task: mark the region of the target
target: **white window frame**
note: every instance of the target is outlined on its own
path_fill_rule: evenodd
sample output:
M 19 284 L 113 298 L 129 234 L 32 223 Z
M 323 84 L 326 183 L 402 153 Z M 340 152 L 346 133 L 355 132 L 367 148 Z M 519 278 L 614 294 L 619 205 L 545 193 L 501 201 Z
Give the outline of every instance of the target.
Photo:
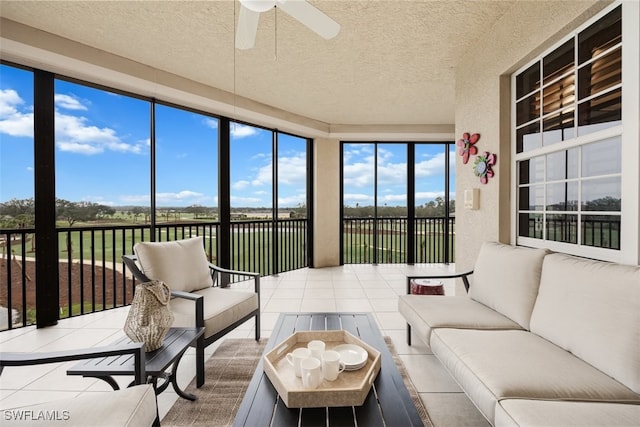
M 546 248 L 556 251 L 598 259 L 636 265 L 640 264 L 640 80 L 640 3 L 636 1 L 617 1 L 577 28 L 560 41 L 512 74 L 511 81 L 511 242 L 519 245 Z M 576 136 L 563 142 L 541 147 L 520 153 L 516 153 L 516 76 L 521 73 L 569 40 L 622 4 L 622 109 L 621 124 L 582 136 Z M 620 249 L 616 250 L 582 245 L 548 240 L 518 236 L 519 205 L 518 176 L 518 162 L 531 158 L 618 136 L 621 138 L 622 163 L 621 168 L 621 195 L 622 199 Z M 577 133 L 578 123 L 575 119 L 574 124 Z M 576 63 L 575 68 L 580 64 Z

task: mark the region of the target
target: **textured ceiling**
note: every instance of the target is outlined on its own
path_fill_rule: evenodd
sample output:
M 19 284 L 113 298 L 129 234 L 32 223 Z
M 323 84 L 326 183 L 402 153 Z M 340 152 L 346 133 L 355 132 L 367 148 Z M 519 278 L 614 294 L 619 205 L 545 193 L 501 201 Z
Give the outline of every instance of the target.
M 234 49 L 234 29 L 239 3 L 233 1 L 4 1 L 0 2 L 0 16 L 168 72 L 254 100 L 261 103 L 329 124 L 396 125 L 427 124 L 450 124 L 454 122 L 454 68 L 465 66 L 465 55 L 476 54 L 472 48 L 475 40 L 517 2 L 516 0 L 346 1 L 310 0 L 312 4 L 341 24 L 341 31 L 335 39 L 324 40 L 276 8 L 261 15 L 255 48 L 243 51 Z

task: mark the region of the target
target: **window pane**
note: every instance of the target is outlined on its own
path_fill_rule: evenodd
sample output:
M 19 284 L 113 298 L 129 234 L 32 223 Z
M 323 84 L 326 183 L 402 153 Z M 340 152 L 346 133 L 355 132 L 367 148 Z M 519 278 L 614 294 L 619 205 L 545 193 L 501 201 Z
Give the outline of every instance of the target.
M 230 145 L 231 212 L 232 220 L 259 219 L 271 219 L 273 207 L 272 149 L 273 143 L 271 131 L 247 125 L 231 122 L 230 127 L 231 134 Z
M 25 228 L 34 226 L 34 174 L 33 95 L 34 85 L 32 72 L 5 65 L 0 64 L 0 104 L 4 108 L 0 108 L 0 204 L 12 201 L 0 211 L 0 228 Z
M 539 182 L 544 182 L 544 157 L 540 156 L 540 157 L 531 158 L 531 159 L 519 162 L 519 183 L 520 185 Z
M 217 220 L 218 178 L 217 168 L 218 162 L 218 119 L 163 105 L 156 105 L 156 221 L 160 222 Z
M 560 182 L 562 183 L 547 184 L 546 189 L 546 210 L 551 211 L 577 211 L 578 205 L 578 182 Z
M 373 217 L 374 193 L 374 170 L 375 148 L 375 144 L 344 144 L 343 149 L 343 171 L 343 197 L 345 206 L 344 217 Z
M 415 144 L 415 193 L 416 217 L 426 218 L 429 217 L 443 217 L 445 213 L 444 196 L 445 198 L 445 151 L 448 146 L 441 144 Z M 454 169 L 455 159 L 455 151 L 450 151 L 450 167 Z M 450 189 L 455 188 L 455 181 L 450 181 Z M 406 170 L 399 170 L 398 173 L 406 173 Z M 450 199 L 455 199 L 455 196 Z
M 555 143 L 574 138 L 575 137 L 574 118 L 574 112 L 573 108 L 546 117 L 543 122 L 543 145 L 547 146 Z
M 547 165 L 546 167 L 547 181 L 551 181 L 576 178 L 578 177 L 578 155 L 579 151 L 576 147 L 572 149 L 549 154 L 546 157 Z
M 519 210 L 543 210 L 544 206 L 544 185 L 537 185 L 535 186 L 528 186 L 519 188 Z
M 543 114 L 547 114 L 558 110 L 562 108 L 573 104 L 575 100 L 575 79 L 573 74 L 572 74 L 548 86 L 543 89 Z
M 543 59 L 543 70 L 544 80 L 543 84 L 546 84 L 551 81 L 570 71 L 574 68 L 574 39 L 570 39 Z
M 538 61 L 530 67 L 519 75 L 517 76 L 516 81 L 516 98 L 518 99 L 527 94 L 538 88 L 539 88 L 540 76 L 540 65 Z
M 609 54 L 590 63 L 579 69 L 578 74 L 579 98 L 580 100 L 598 93 L 621 83 L 622 65 L 622 55 L 621 48 L 619 48 Z
M 582 181 L 582 211 L 615 211 L 619 212 L 621 209 L 621 179 L 618 177 L 605 178 L 586 180 Z
M 519 126 L 534 119 L 539 117 L 540 113 L 540 94 L 537 92 L 530 96 L 520 101 L 516 105 L 516 125 Z
M 581 64 L 587 61 L 601 53 L 607 49 L 621 41 L 621 8 L 620 6 L 615 9 L 583 31 L 578 36 L 578 51 L 579 63 Z
M 571 243 L 577 243 L 577 215 L 547 215 L 546 220 L 546 239 L 552 241 Z
M 306 139 L 289 135 L 288 134 L 278 133 L 278 207 L 280 212 L 284 217 L 291 218 L 308 218 L 306 201 L 307 201 L 306 187 L 307 181 L 307 164 L 306 160 L 307 154 Z
M 148 208 L 150 204 L 150 154 L 149 147 L 150 137 L 149 126 L 150 120 L 149 103 L 135 98 L 61 80 L 55 80 L 56 111 L 55 126 L 56 197 L 63 200 L 58 206 L 57 215 L 70 226 L 94 220 L 97 216 L 106 217 L 132 216 L 131 211 L 118 210 L 117 207 L 143 206 Z
M 582 244 L 589 246 L 608 248 L 620 250 L 620 216 L 604 215 L 586 215 L 582 217 Z
M 527 237 L 541 239 L 543 238 L 543 215 L 536 213 L 519 213 L 518 236 Z
M 578 135 L 583 135 L 621 124 L 621 88 L 613 91 L 579 104 L 578 111 L 578 120 L 579 126 L 578 131 Z
M 406 196 L 407 192 L 407 144 L 378 144 L 378 162 L 377 166 L 378 192 L 378 217 L 397 217 L 402 216 L 406 217 L 407 209 L 407 200 Z M 444 181 L 445 177 L 442 172 L 438 177 L 441 183 L 441 194 L 437 199 L 444 213 Z M 442 148 L 440 145 L 441 157 L 443 157 Z
M 621 173 L 621 166 L 622 162 L 621 155 L 621 139 L 618 137 L 605 140 L 600 142 L 588 144 L 582 147 L 582 177 L 589 177 L 607 175 Z
M 518 129 L 516 133 L 517 145 L 517 152 L 519 153 L 529 151 L 533 149 L 541 147 L 542 141 L 540 131 L 540 126 L 538 122 L 536 122 L 519 129 Z

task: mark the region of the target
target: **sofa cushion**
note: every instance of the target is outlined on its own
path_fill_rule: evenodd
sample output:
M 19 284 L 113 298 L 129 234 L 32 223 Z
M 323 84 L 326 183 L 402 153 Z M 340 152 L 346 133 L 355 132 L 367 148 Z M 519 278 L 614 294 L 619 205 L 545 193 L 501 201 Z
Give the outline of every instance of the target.
M 640 403 L 640 395 L 633 393 L 630 389 L 568 352 L 531 332 L 515 330 L 493 331 L 454 329 L 436 329 L 432 332 L 431 349 L 489 421 L 493 422 L 496 402 L 503 398 L 556 399 L 568 399 L 590 401 L 605 401 L 622 403 L 633 402 Z
M 555 427 L 614 426 L 626 427 L 640 424 L 640 405 L 597 402 L 560 401 L 509 399 L 499 401 L 496 407 L 495 416 L 495 427 L 504 427 L 528 426 L 535 427 Z
M 640 394 L 640 267 L 588 260 L 563 254 L 551 254 L 544 259 L 539 295 L 531 318 L 531 331 L 572 353 L 621 382 L 636 392 Z
M 548 252 L 544 249 L 536 249 L 507 245 L 495 242 L 485 242 L 482 246 L 476 261 L 472 278 L 473 282 L 469 291 L 469 297 L 503 314 L 519 324 L 525 329 L 529 329 L 529 322 L 537 294 L 542 266 L 542 261 Z
M 205 323 L 205 339 L 227 327 L 258 309 L 258 297 L 257 293 L 251 291 L 230 289 L 229 288 L 210 287 L 193 293 L 204 296 L 204 311 L 203 316 Z M 195 327 L 194 305 L 193 301 L 180 298 L 176 298 L 171 301 L 171 309 L 174 314 L 174 327 Z
M 431 332 L 434 328 L 489 329 L 521 329 L 521 326 L 510 319 L 478 302 L 464 296 L 434 296 L 412 295 L 402 295 L 399 297 L 398 308 L 400 313 L 412 327 L 412 332 L 426 343 L 429 344 Z
M 188 239 L 164 242 L 140 242 L 134 245 L 134 251 L 144 274 L 151 279 L 164 281 L 172 290 L 190 292 L 212 286 L 213 282 L 211 277 L 202 237 L 197 237 Z
M 149 383 L 116 391 L 102 392 L 89 392 L 74 398 L 57 399 L 53 401 L 9 409 L 2 409 L 2 426 L 34 426 L 59 425 L 67 427 L 78 426 L 102 426 L 109 427 L 114 426 L 133 427 L 152 426 L 157 414 L 156 396 L 153 388 Z

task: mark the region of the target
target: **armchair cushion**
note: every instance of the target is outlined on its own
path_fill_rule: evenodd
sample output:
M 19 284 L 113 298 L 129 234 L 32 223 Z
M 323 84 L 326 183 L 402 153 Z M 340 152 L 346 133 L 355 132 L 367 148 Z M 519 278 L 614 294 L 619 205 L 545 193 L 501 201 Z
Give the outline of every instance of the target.
M 258 294 L 249 290 L 238 290 L 226 288 L 212 287 L 193 292 L 203 296 L 205 301 L 203 314 L 205 330 L 205 339 L 223 330 L 258 309 Z M 171 301 L 172 312 L 174 313 L 174 326 L 179 327 L 194 327 L 193 302 L 185 299 L 177 298 Z
M 152 280 L 162 280 L 173 290 L 189 292 L 211 287 L 213 283 L 203 243 L 203 237 L 196 237 L 188 239 L 164 242 L 139 242 L 134 247 L 134 251 L 144 274 Z

